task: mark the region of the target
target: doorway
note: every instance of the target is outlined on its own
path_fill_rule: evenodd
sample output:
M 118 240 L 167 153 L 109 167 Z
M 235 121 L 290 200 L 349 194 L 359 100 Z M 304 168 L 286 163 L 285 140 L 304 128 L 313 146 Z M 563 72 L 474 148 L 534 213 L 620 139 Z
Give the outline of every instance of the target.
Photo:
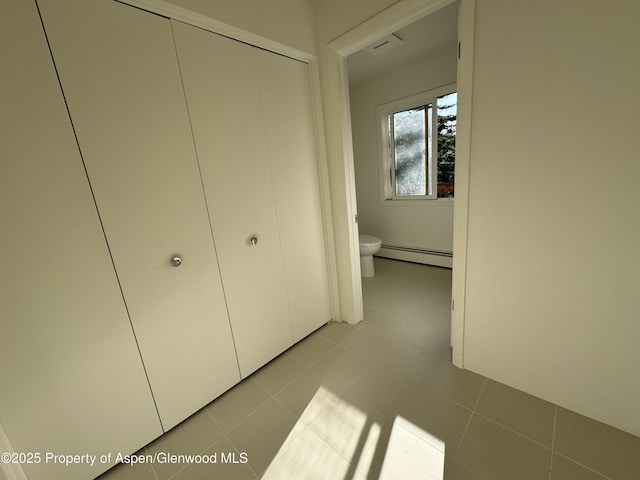
M 453 363 L 461 369 L 464 365 L 464 310 L 467 230 L 469 157 L 471 134 L 471 100 L 473 68 L 473 37 L 475 0 L 459 0 L 458 5 L 458 66 L 457 70 L 458 114 L 456 157 L 456 199 L 454 207 L 453 264 L 451 340 L 453 351 Z M 330 61 L 329 67 L 342 81 L 336 85 L 338 90 L 330 101 L 337 110 L 341 121 L 330 127 L 335 138 L 342 139 L 339 154 L 347 175 L 345 186 L 346 211 L 354 215 L 356 210 L 356 181 L 349 173 L 354 171 L 350 132 L 349 91 L 347 76 L 347 57 L 380 38 L 404 27 L 453 2 L 433 0 L 427 1 L 418 8 L 404 0 L 384 11 L 328 44 Z M 347 296 L 353 300 L 352 312 L 361 312 L 361 287 L 359 278 L 354 278 L 359 269 L 351 268 L 351 290 Z M 351 266 L 357 260 L 358 250 L 357 229 L 348 228 L 349 253 L 343 252 L 351 257 Z

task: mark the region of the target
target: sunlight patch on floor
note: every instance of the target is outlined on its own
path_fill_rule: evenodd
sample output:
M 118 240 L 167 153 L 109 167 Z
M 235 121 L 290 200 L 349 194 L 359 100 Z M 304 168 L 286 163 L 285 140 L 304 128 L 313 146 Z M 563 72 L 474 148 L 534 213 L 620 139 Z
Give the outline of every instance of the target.
M 394 422 L 384 460 L 380 477 L 381 480 L 404 480 L 409 479 L 442 480 L 444 471 L 445 449 L 444 442 L 418 427 L 402 417 L 395 417 Z
M 367 478 L 375 455 L 380 455 L 379 446 L 382 429 L 379 424 L 370 421 L 364 412 L 324 388 L 320 387 L 262 477 L 263 480 L 301 479 L 362 480 Z M 384 457 L 380 478 L 388 480 L 400 479 L 407 480 L 415 479 L 434 480 L 443 478 L 444 462 L 444 443 L 401 417 L 395 418 Z

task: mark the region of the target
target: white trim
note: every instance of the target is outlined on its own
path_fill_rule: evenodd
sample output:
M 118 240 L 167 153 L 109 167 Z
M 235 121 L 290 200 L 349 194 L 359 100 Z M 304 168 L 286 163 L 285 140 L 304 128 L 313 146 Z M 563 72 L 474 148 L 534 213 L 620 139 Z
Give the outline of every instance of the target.
M 340 300 L 340 294 L 339 290 L 334 228 L 334 222 L 332 208 L 330 178 L 328 163 L 327 151 L 325 143 L 324 115 L 322 107 L 322 99 L 320 81 L 320 74 L 317 60 L 312 60 L 309 64 L 309 74 L 311 86 L 313 117 L 316 135 L 315 134 L 320 194 L 324 229 L 326 254 L 332 314 L 332 319 L 337 320 L 341 319 Z
M 345 299 L 352 298 L 352 305 L 346 305 L 342 301 L 342 309 L 343 319 L 349 323 L 357 323 L 364 319 L 364 312 L 362 295 L 361 271 L 359 241 L 359 229 L 357 223 L 357 205 L 355 185 L 355 169 L 353 151 L 348 76 L 346 56 L 338 56 L 339 86 L 343 98 L 340 104 L 340 115 L 342 120 L 341 147 L 341 157 L 346 160 L 344 168 L 346 191 L 347 233 L 350 247 L 349 258 L 349 270 L 351 274 L 351 294 Z
M 453 364 L 464 369 L 464 344 L 468 229 L 468 220 L 470 196 L 469 180 L 472 130 L 472 103 L 474 56 L 475 0 L 460 0 L 458 14 L 458 34 L 460 49 L 457 72 L 458 102 L 455 178 L 456 183 L 454 211 L 454 219 L 452 289 L 452 309 L 451 342 L 453 349 Z
M 348 83 L 345 57 L 337 54 L 325 46 L 320 49 L 320 59 L 322 87 L 322 103 L 325 116 L 325 137 L 330 179 L 332 213 L 334 220 L 333 229 L 335 245 L 340 317 L 334 320 L 355 324 L 363 319 L 362 293 L 358 233 L 356 214 L 355 184 L 352 145 L 351 125 L 348 92 Z

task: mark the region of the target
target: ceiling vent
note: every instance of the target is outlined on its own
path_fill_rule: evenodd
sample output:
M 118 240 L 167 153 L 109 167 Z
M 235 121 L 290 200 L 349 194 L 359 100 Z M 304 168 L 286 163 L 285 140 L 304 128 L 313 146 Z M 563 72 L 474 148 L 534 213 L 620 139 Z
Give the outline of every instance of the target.
M 402 43 L 402 39 L 393 33 L 380 39 L 367 47 L 364 48 L 364 50 L 373 55 L 377 55 L 385 52 L 393 48 Z

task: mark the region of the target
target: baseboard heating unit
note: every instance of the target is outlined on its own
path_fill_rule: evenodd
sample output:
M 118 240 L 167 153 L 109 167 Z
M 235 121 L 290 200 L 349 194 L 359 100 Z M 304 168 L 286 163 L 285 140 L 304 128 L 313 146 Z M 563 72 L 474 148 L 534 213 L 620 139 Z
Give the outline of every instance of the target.
M 380 250 L 375 256 L 387 258 L 414 262 L 444 267 L 448 268 L 452 268 L 452 252 L 430 249 L 403 246 L 399 245 L 392 245 L 383 243 Z

